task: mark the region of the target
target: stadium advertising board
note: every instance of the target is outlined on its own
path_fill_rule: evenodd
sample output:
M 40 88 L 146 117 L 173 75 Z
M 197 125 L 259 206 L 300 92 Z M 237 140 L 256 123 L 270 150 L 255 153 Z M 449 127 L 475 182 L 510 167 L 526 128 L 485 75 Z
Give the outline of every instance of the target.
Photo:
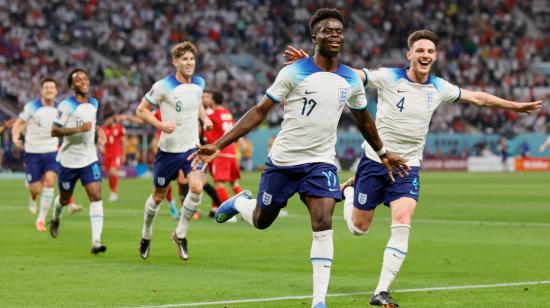
M 550 158 L 516 158 L 515 163 L 515 167 L 517 171 L 550 171 Z
M 465 158 L 431 158 L 422 160 L 422 170 L 428 170 L 435 171 L 433 170 L 442 171 L 464 171 L 468 169 L 468 160 Z

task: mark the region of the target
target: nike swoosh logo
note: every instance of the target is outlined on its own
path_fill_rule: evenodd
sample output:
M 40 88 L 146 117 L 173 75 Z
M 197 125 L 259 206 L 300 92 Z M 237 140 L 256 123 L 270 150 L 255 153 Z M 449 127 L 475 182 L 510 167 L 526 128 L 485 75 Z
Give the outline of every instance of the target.
M 418 192 L 415 192 L 411 190 L 410 191 L 409 193 L 412 195 L 418 195 Z
M 307 91 L 309 90 L 305 90 L 305 94 L 307 95 L 316 93 L 319 91 L 311 92 Z
M 403 93 L 408 91 L 405 90 L 399 90 L 398 88 L 397 93 Z

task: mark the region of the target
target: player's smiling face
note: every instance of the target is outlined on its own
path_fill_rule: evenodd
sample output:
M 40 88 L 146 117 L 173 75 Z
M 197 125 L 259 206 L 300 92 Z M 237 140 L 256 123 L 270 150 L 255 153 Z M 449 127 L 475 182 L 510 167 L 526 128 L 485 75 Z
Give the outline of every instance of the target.
M 189 51 L 188 51 L 179 57 L 172 60 L 172 62 L 174 66 L 179 74 L 186 78 L 190 78 L 194 73 L 196 62 L 195 57 L 193 53 Z
M 320 54 L 325 57 L 335 57 L 341 49 L 344 42 L 343 25 L 338 19 L 333 18 L 330 18 L 319 21 L 316 27 L 317 30 L 315 35 L 312 37 L 313 43 L 317 45 L 319 49 Z
M 85 96 L 88 93 L 89 89 L 90 81 L 86 73 L 82 71 L 78 71 L 73 74 L 72 84 L 72 88 L 75 92 L 77 94 Z
M 432 66 L 436 60 L 437 53 L 435 44 L 431 40 L 425 39 L 421 39 L 413 43 L 410 50 L 407 53 L 407 58 L 410 62 L 410 66 L 413 70 L 415 72 L 422 75 L 426 75 L 430 73 Z
M 57 86 L 55 82 L 49 81 L 47 81 L 42 84 L 40 91 L 40 94 L 42 98 L 49 101 L 53 101 L 56 97 L 58 93 Z

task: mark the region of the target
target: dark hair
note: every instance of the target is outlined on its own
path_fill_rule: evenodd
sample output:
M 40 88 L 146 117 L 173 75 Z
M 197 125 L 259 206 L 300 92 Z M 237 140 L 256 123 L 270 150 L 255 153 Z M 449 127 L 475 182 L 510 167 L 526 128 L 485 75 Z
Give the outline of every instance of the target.
M 214 102 L 218 105 L 221 105 L 223 102 L 223 93 L 222 93 L 218 91 L 214 91 L 213 93 L 212 91 L 212 98 Z
M 54 78 L 48 76 L 43 78 L 42 78 L 40 82 L 40 87 L 44 87 L 42 86 L 47 82 L 53 82 L 56 86 L 57 87 L 58 87 L 58 83 L 57 82 Z
M 69 88 L 72 88 L 73 76 L 74 74 L 78 72 L 82 72 L 88 76 L 88 72 L 81 68 L 74 68 L 69 74 L 67 80 Z
M 321 21 L 326 19 L 333 18 L 337 19 L 338 20 L 345 26 L 345 21 L 343 16 L 339 10 L 334 8 L 321 8 L 316 11 L 311 17 L 309 22 L 309 26 L 310 34 L 313 35 L 315 26 Z
M 429 30 L 418 30 L 409 35 L 408 39 L 407 40 L 409 50 L 415 42 L 422 39 L 426 39 L 431 41 L 434 43 L 435 47 L 437 47 L 439 42 L 439 37 L 433 32 Z
M 189 41 L 185 41 L 176 45 L 171 49 L 171 53 L 172 59 L 176 59 L 180 57 L 186 53 L 187 52 L 191 52 L 195 57 L 197 53 L 197 49 L 196 46 Z

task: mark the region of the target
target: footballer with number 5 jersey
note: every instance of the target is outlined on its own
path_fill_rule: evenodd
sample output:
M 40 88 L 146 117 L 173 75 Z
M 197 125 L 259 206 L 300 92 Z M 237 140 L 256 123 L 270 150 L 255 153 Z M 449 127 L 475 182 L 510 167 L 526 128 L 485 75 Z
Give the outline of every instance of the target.
M 166 195 L 170 182 L 177 178 L 179 170 L 183 171 L 189 183 L 189 190 L 183 202 L 178 224 L 172 237 L 177 246 L 178 255 L 183 260 L 189 260 L 186 235 L 192 218 L 201 202 L 204 183 L 204 172 L 197 170 L 192 170 L 191 163 L 188 159 L 189 155 L 196 150 L 195 146 L 199 143 L 199 117 L 203 122 L 204 130 L 211 130 L 212 124 L 207 115 L 201 102 L 202 93 L 206 82 L 200 77 L 193 75 L 195 70 L 197 49 L 191 42 L 187 41 L 174 46 L 171 51 L 172 63 L 176 70 L 175 74 L 166 77 L 156 82 L 142 100 L 137 109 L 137 116 L 147 123 L 162 131 L 158 143 L 158 148 L 154 162 L 154 192 L 146 199 L 144 211 L 144 220 L 140 245 L 140 255 L 144 260 L 149 256 L 152 231 L 152 225 L 161 204 Z M 162 115 L 162 121 L 158 120 L 151 111 L 159 108 Z
M 351 68 L 339 63 L 338 54 L 343 45 L 344 19 L 338 9 L 318 9 L 310 20 L 311 41 L 316 45 L 315 55 L 311 58 L 300 60 L 282 69 L 262 100 L 245 114 L 229 132 L 212 144 L 202 146 L 195 155 L 194 163 L 209 163 L 220 154 L 221 150 L 260 124 L 275 105 L 284 104 L 283 122 L 266 162 L 266 168 L 262 174 L 257 199 L 253 199 L 251 192 L 245 190 L 223 203 L 217 211 L 215 219 L 221 224 L 240 212 L 243 219 L 259 229 L 266 229 L 273 223 L 281 209 L 285 207 L 289 199 L 297 192 L 309 210 L 313 234 L 310 256 L 313 269 L 313 294 L 312 307 L 326 307 L 325 300 L 333 257 L 332 216 L 336 200 L 341 200 L 341 193 L 335 167 L 335 149 L 337 125 L 345 105 L 352 109 L 358 128 L 364 137 L 381 155 L 389 170 L 396 168 L 406 172 L 406 166 L 400 157 L 386 152 L 366 108 L 367 103 L 364 89 L 360 78 Z
M 390 207 L 392 216 L 391 235 L 384 252 L 382 268 L 379 282 L 369 304 L 388 307 L 398 307 L 397 303 L 389 296 L 389 287 L 399 271 L 408 251 L 408 242 L 413 214 L 418 200 L 420 189 L 419 175 L 422 156 L 432 114 L 440 104 L 466 103 L 484 107 L 500 108 L 526 113 L 534 112 L 542 107 L 541 101 L 531 102 L 518 102 L 502 99 L 487 93 L 470 91 L 456 86 L 441 78 L 429 74 L 436 59 L 439 37 L 429 30 L 420 30 L 412 33 L 408 38 L 407 58 L 410 63 L 408 68 L 388 68 L 356 70 L 367 87 L 378 90 L 378 106 L 376 120 L 376 126 L 381 138 L 388 150 L 405 158 L 412 169 L 408 175 L 393 181 L 388 177 L 374 149 L 368 143 L 362 143 L 364 151 L 355 177 L 347 181 L 342 188 L 345 197 L 344 218 L 352 235 L 362 235 L 368 232 L 377 206 L 382 203 Z M 292 61 L 308 55 L 292 47 L 284 53 Z

